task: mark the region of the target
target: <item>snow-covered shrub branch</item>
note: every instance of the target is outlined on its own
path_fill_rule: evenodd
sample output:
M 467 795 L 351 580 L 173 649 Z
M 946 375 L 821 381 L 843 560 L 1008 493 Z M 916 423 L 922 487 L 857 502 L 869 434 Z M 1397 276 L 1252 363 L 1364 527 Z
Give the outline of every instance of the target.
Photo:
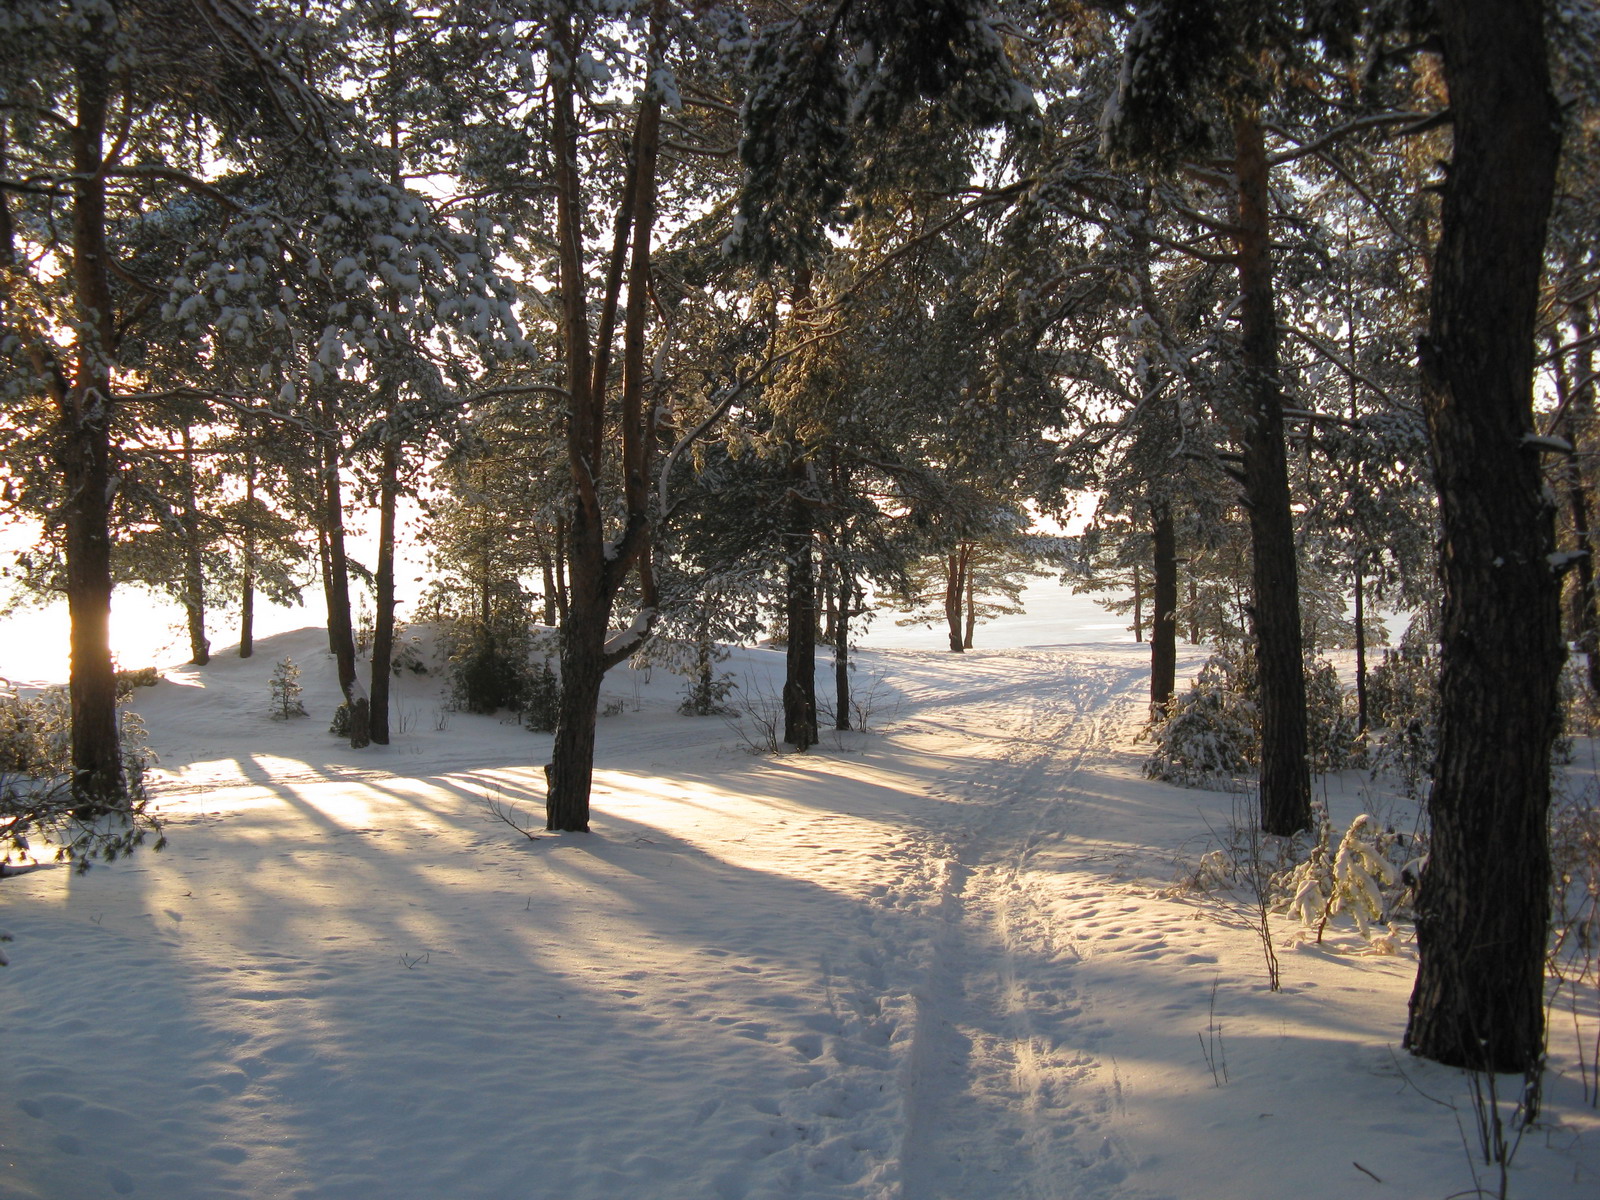
M 65 689 L 53 688 L 34 696 L 22 696 L 0 680 L 0 869 L 19 858 L 35 858 L 36 842 L 48 847 L 55 860 L 74 862 L 78 870 L 86 870 L 95 859 L 109 861 L 132 852 L 154 832 L 156 850 L 166 845 L 159 821 L 148 806 L 143 777 L 154 758 L 143 745 L 143 729 L 136 715 L 122 711 L 119 727 L 126 794 L 120 803 L 108 809 L 87 811 L 72 791 L 71 706 Z

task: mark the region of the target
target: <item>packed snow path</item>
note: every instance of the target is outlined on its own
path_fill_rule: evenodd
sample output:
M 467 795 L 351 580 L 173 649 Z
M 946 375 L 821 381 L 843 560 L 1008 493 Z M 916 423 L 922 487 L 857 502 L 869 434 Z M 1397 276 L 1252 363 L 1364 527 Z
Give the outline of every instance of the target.
M 856 686 L 876 706 L 875 733 L 831 736 L 811 755 L 750 756 L 723 722 L 675 716 L 679 680 L 618 673 L 606 697 L 621 713 L 602 721 L 593 833 L 527 840 L 486 813 L 488 795 L 537 826 L 548 737 L 438 709 L 433 678 L 405 677 L 395 707 L 406 727 L 387 751 L 350 752 L 322 732 L 336 695 L 314 633 L 274 638 L 249 664 L 222 658 L 137 695 L 162 762 L 171 849 L 76 875 L 46 866 L 0 884 L 11 962 L 0 977 L 8 1082 L 0 1097 L 0 1200 L 303 1198 L 307 1200 L 1210 1200 L 1445 1196 L 1469 1182 L 1453 1118 L 1407 1085 L 1459 1098 L 1459 1076 L 1394 1056 L 1413 961 L 1286 949 L 1284 991 L 1267 994 L 1252 933 L 1226 903 L 1169 892 L 1175 863 L 1227 820 L 1231 798 L 1144 782 L 1132 735 L 1147 680 L 1142 646 L 862 656 Z M 1563 1123 L 1519 1161 L 1531 1195 L 1556 1200 L 1596 1195 L 1595 1123 L 1575 1097 L 1575 1070 L 1548 1088 Z M 283 653 L 307 665 L 306 722 L 268 721 L 266 677 Z M 733 661 L 748 695 L 772 694 L 781 654 L 744 650 Z

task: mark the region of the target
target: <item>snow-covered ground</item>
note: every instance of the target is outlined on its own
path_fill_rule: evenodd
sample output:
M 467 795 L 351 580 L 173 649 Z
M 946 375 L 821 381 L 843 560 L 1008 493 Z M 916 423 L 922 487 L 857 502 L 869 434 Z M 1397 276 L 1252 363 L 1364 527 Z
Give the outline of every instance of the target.
M 861 652 L 855 686 L 873 693 L 872 732 L 832 735 L 808 755 L 752 756 L 725 721 L 676 715 L 679 679 L 618 670 L 607 681 L 591 834 L 525 838 L 487 813 L 487 796 L 540 826 L 547 735 L 441 708 L 437 676 L 403 676 L 395 706 L 402 729 L 391 747 L 354 753 L 325 733 L 336 691 L 318 631 L 268 638 L 253 659 L 176 668 L 134 700 L 162 761 L 156 788 L 172 845 L 81 874 L 46 865 L 0 883 L 11 965 L 0 970 L 0 1198 L 514 1200 L 1034 1200 L 1332 1200 L 1458 1196 L 1472 1187 L 1473 1119 L 1465 1077 L 1399 1051 L 1415 952 L 1375 955 L 1343 928 L 1315 947 L 1278 919 L 1283 990 L 1270 992 L 1258 939 L 1238 898 L 1174 886 L 1234 816 L 1237 797 L 1147 782 L 1135 736 L 1146 684 L 1146 647 L 1105 642 L 972 651 L 881 649 Z M 1569 1015 L 1557 1014 L 1544 1120 L 1520 1145 L 1509 1191 L 1528 1200 L 1591 1200 L 1600 1193 L 1600 1114 L 1583 1103 Z M 284 654 L 303 665 L 308 719 L 269 720 L 267 678 Z M 746 695 L 776 691 L 781 654 L 741 649 L 729 662 Z M 1403 818 L 1356 773 L 1325 783 L 1338 822 L 1373 804 Z

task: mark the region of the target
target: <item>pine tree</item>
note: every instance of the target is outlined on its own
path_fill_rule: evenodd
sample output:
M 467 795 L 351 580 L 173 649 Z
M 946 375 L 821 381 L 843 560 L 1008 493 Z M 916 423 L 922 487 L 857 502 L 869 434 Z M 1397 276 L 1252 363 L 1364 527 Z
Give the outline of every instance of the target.
M 287 655 L 276 663 L 270 681 L 272 719 L 286 721 L 293 717 L 307 715 L 300 697 L 303 690 L 299 682 L 300 668 Z
M 192 5 L 164 0 L 129 8 L 27 0 L 8 6 L 0 66 L 5 94 L 19 99 L 0 114 L 0 264 L 8 276 L 3 311 L 7 399 L 55 423 L 49 468 L 60 487 L 48 520 L 61 530 L 72 632 L 73 785 L 84 808 L 116 808 L 125 792 L 116 726 L 116 699 L 107 627 L 112 586 L 113 429 L 128 410 L 143 339 L 165 290 L 163 273 L 130 254 L 139 232 L 162 222 L 182 195 L 194 212 L 225 202 L 214 181 L 222 163 L 266 165 L 293 142 L 301 155 L 322 144 L 324 111 L 305 86 L 288 37 L 267 48 L 284 29 L 285 12 L 264 2 L 226 22 L 195 21 Z M 116 129 L 117 113 L 130 114 L 125 129 Z M 53 341 L 54 330 L 68 331 L 63 345 Z
M 1442 670 L 1437 768 L 1429 800 L 1433 836 L 1418 903 L 1419 968 L 1405 1041 L 1411 1051 L 1443 1062 L 1491 1071 L 1533 1071 L 1542 1056 L 1544 969 L 1549 906 L 1548 815 L 1551 747 L 1556 734 L 1556 687 L 1565 652 L 1560 639 L 1557 584 L 1548 559 L 1554 548 L 1553 514 L 1531 446 L 1535 324 L 1546 232 L 1561 148 L 1561 115 L 1550 84 L 1543 8 L 1498 0 L 1447 0 L 1437 11 L 1453 125 L 1454 148 L 1444 186 L 1427 336 L 1422 345 L 1421 367 L 1443 526 Z

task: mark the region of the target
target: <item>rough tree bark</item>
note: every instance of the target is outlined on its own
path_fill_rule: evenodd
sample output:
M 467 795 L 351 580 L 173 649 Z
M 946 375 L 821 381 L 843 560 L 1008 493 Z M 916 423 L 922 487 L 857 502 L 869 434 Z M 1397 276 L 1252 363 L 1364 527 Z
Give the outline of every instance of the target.
M 114 670 L 108 634 L 112 590 L 110 516 L 114 484 L 110 450 L 113 407 L 111 356 L 116 336 L 110 276 L 103 146 L 109 101 L 109 69 L 93 32 L 86 37 L 76 65 L 77 121 L 70 133 L 73 160 L 72 195 L 73 254 L 71 267 L 77 320 L 74 367 L 69 387 L 59 398 L 58 466 L 65 485 L 62 519 L 65 526 L 70 644 L 69 694 L 72 717 L 73 794 L 82 809 L 114 808 L 124 795 Z
M 389 704 L 396 604 L 394 566 L 396 505 L 399 488 L 400 445 L 391 435 L 383 442 L 380 469 L 380 524 L 374 585 L 375 616 L 370 668 L 369 707 L 369 737 L 374 744 L 387 745 L 390 741 Z
M 1132 630 L 1135 634 L 1135 643 L 1143 643 L 1144 636 L 1143 604 L 1144 600 L 1143 579 L 1140 567 L 1136 563 L 1132 570 L 1132 583 L 1133 587 L 1132 606 Z
M 806 462 L 796 447 L 791 460 L 787 526 L 783 536 L 786 573 L 786 675 L 783 689 L 784 741 L 802 751 L 816 744 L 818 737 L 815 678 L 816 597 L 812 523 L 814 510 L 806 491 L 809 482 Z
M 855 602 L 856 583 L 851 573 L 842 567 L 836 569 L 837 587 L 834 651 L 835 698 L 835 730 L 844 731 L 851 729 L 851 688 L 849 676 L 849 642 L 852 607 Z
M 1170 507 L 1163 500 L 1151 504 L 1153 555 L 1154 559 L 1151 636 L 1151 718 L 1157 719 L 1164 715 L 1171 701 L 1175 686 L 1178 589 L 1175 531 Z
M 181 432 L 182 452 L 183 507 L 180 520 L 183 539 L 183 599 L 191 650 L 191 664 L 206 666 L 210 660 L 210 649 L 206 629 L 205 585 L 201 523 L 196 487 L 193 434 L 191 428 L 185 424 Z
M 1535 322 L 1546 232 L 1561 142 L 1559 107 L 1551 93 L 1541 6 L 1514 0 L 1442 0 L 1437 9 L 1455 144 L 1443 192 L 1428 332 L 1421 346 L 1422 382 L 1440 504 L 1443 593 L 1439 739 L 1431 796 L 1432 843 L 1416 909 L 1420 959 L 1404 1044 L 1414 1053 L 1443 1063 L 1503 1072 L 1535 1070 L 1542 1052 L 1544 964 L 1549 911 L 1547 822 L 1551 747 L 1557 731 L 1557 683 L 1563 660 L 1557 579 L 1547 558 L 1554 548 L 1553 508 L 1543 489 L 1537 449 L 1530 445 Z
M 1356 665 L 1357 733 L 1364 734 L 1368 731 L 1369 717 L 1367 681 L 1366 620 L 1365 611 L 1365 583 L 1361 557 L 1358 553 L 1354 570 L 1353 585 Z
M 323 560 L 323 581 L 327 607 L 330 649 L 335 659 L 338 681 L 345 700 L 351 747 L 359 749 L 369 745 L 368 700 L 360 684 L 357 672 L 344 532 L 340 451 L 336 438 L 329 436 L 322 444 L 321 482 L 323 531 L 326 550 Z M 330 430 L 336 428 L 337 413 L 333 401 L 327 398 L 323 406 L 324 422 Z
M 240 631 L 238 656 L 244 660 L 253 656 L 253 629 L 256 561 L 256 536 L 253 517 L 255 501 L 256 464 L 253 450 L 247 448 L 245 457 L 246 501 L 246 522 L 242 531 L 242 560 Z
M 972 650 L 976 623 L 976 587 L 975 572 L 969 568 L 967 572 L 965 595 L 965 611 L 963 645 L 964 650 Z
M 1239 285 L 1243 388 L 1247 405 L 1243 451 L 1243 480 L 1252 540 L 1252 602 L 1250 610 L 1258 668 L 1261 721 L 1260 820 L 1263 831 L 1287 836 L 1311 825 L 1309 769 L 1307 763 L 1306 708 L 1295 544 L 1284 440 L 1284 421 L 1270 243 L 1270 204 L 1268 166 L 1258 114 L 1246 109 L 1235 118 L 1235 170 L 1238 187 L 1236 262 Z
M 583 257 L 584 214 L 574 71 L 554 73 L 552 112 L 561 319 L 568 398 L 567 455 L 573 493 L 566 530 L 568 578 L 561 642 L 561 696 L 547 777 L 547 829 L 574 832 L 588 830 L 598 696 L 604 672 L 643 643 L 654 615 L 650 571 L 640 569 L 643 606 L 632 630 L 612 644 L 607 641 L 614 600 L 630 572 L 649 553 L 651 453 L 656 428 L 653 407 L 645 405 L 645 339 L 651 277 L 651 240 L 655 222 L 661 99 L 652 74 L 637 107 L 626 178 L 614 225 L 614 241 L 592 343 Z M 623 358 L 617 441 L 623 482 L 621 527 L 613 541 L 606 540 L 606 504 L 600 492 L 608 433 L 608 375 L 624 272 L 628 298 L 622 314 Z M 569 64 L 578 61 L 578 34 L 569 8 L 552 20 L 559 52 Z M 665 9 L 658 3 L 652 12 L 651 61 L 659 61 Z

